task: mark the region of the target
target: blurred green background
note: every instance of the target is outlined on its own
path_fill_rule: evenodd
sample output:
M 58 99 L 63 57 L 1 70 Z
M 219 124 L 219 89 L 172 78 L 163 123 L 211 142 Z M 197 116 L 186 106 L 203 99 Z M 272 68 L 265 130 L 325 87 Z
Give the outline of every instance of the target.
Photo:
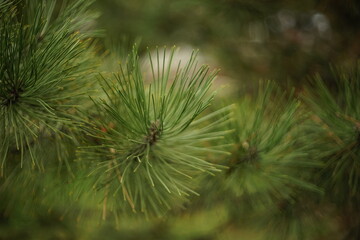
M 281 84 L 290 84 L 298 87 L 302 85 L 311 74 L 320 73 L 331 84 L 331 78 L 329 72 L 330 65 L 343 65 L 350 64 L 360 56 L 360 1 L 352 0 L 339 1 L 335 0 L 308 0 L 300 1 L 278 0 L 175 0 L 98 0 L 94 7 L 102 13 L 97 26 L 106 30 L 106 40 L 115 43 L 127 42 L 129 44 L 141 38 L 141 48 L 168 45 L 176 45 L 186 49 L 200 49 L 200 53 L 206 57 L 206 63 L 222 69 L 220 75 L 232 79 L 237 83 L 243 85 L 261 79 L 271 79 L 277 81 Z

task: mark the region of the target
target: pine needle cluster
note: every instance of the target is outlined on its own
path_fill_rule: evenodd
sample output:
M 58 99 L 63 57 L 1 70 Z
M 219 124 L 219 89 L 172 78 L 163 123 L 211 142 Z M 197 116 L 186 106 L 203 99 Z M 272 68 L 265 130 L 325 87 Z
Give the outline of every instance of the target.
M 41 156 L 36 156 L 34 149 L 37 139 L 44 137 L 51 137 L 56 138 L 69 136 L 69 127 L 73 125 L 76 113 L 75 107 L 79 105 L 87 93 L 94 67 L 94 61 L 92 60 L 91 41 L 87 39 L 87 32 L 82 33 L 79 28 L 91 20 L 87 14 L 88 3 L 84 1 L 78 1 L 65 7 L 61 10 L 62 14 L 57 16 L 55 12 L 56 1 L 27 1 L 23 2 L 3 1 L 1 5 L 0 28 L 0 135 L 1 140 L 0 151 L 1 173 L 3 174 L 6 164 L 12 161 L 15 166 L 18 160 L 27 167 L 32 168 L 44 169 L 44 162 L 40 161 Z
M 100 141 L 96 146 L 83 147 L 80 153 L 81 159 L 91 162 L 93 169 L 89 175 L 97 181 L 93 184 L 96 189 L 101 188 L 105 191 L 105 201 L 109 197 L 125 201 L 115 200 L 114 205 L 129 204 L 134 212 L 138 211 L 146 213 L 153 212 L 161 216 L 165 210 L 169 210 L 179 199 L 183 199 L 190 194 L 197 194 L 192 187 L 195 183 L 194 178 L 198 173 L 205 172 L 211 173 L 219 171 L 218 166 L 207 161 L 203 158 L 209 153 L 225 153 L 220 146 L 204 145 L 222 138 L 229 131 L 217 129 L 228 122 L 230 116 L 226 114 L 227 108 L 199 117 L 202 112 L 210 105 L 214 94 L 207 94 L 217 71 L 210 72 L 208 65 L 197 67 L 195 51 L 185 65 L 178 63 L 176 72 L 171 72 L 175 48 L 171 48 L 170 54 L 165 48 L 161 53 L 159 49 L 154 60 L 149 53 L 149 60 L 151 67 L 151 80 L 149 86 L 144 86 L 144 79 L 135 48 L 124 64 L 120 66 L 120 72 L 114 75 L 115 85 L 112 80 L 102 77 L 101 82 L 107 98 L 100 101 L 95 101 L 99 118 L 92 122 L 93 128 L 90 135 Z
M 323 80 L 320 76 L 316 76 L 313 81 L 315 88 L 304 93 L 304 100 L 311 110 L 311 122 L 307 125 L 309 135 L 313 140 L 309 151 L 313 152 L 313 157 L 323 165 L 322 170 L 314 174 L 314 181 L 323 188 L 326 194 L 326 201 L 336 204 L 337 213 L 341 219 L 339 224 L 346 230 L 345 239 L 356 239 L 360 237 L 360 220 L 359 213 L 360 209 L 359 205 L 360 199 L 360 107 L 359 103 L 360 89 L 360 64 L 358 61 L 353 68 L 338 68 L 333 70 L 333 76 L 335 80 L 335 86 L 331 88 L 325 85 Z

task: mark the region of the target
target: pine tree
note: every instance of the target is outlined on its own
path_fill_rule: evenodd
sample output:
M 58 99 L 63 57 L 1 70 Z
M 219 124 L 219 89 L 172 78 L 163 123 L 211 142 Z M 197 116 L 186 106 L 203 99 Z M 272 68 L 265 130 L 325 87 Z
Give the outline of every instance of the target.
M 318 75 L 303 89 L 285 90 L 271 81 L 260 82 L 254 94 L 240 97 L 233 105 L 214 102 L 215 92 L 211 86 L 218 72 L 205 65 L 199 67 L 195 50 L 186 62 L 174 62 L 176 48 L 157 48 L 142 59 L 136 45 L 123 57 L 114 73 L 102 66 L 110 59 L 103 56 L 95 40 L 99 33 L 91 27 L 97 15 L 89 10 L 92 1 L 81 0 L 67 1 L 24 0 L 20 1 L 2 0 L 0 6 L 0 238 L 43 239 L 119 239 L 221 239 L 225 236 L 243 236 L 243 229 L 260 233 L 249 239 L 330 239 L 359 239 L 360 111 L 358 101 L 360 94 L 360 62 L 352 69 L 339 68 L 332 73 L 334 85 L 330 86 Z

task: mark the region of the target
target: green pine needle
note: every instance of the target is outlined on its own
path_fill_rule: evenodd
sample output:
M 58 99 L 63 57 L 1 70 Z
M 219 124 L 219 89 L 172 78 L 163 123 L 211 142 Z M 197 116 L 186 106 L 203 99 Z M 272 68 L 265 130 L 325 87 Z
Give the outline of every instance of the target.
M 304 100 L 310 107 L 312 111 L 312 121 L 308 127 L 312 138 L 317 140 L 311 146 L 315 158 L 324 163 L 324 168 L 318 175 L 317 181 L 326 188 L 335 201 L 345 203 L 353 201 L 358 203 L 360 199 L 360 161 L 360 107 L 359 103 L 360 89 L 360 64 L 359 61 L 353 69 L 339 69 L 333 71 L 336 87 L 334 90 L 327 87 L 320 76 L 315 77 L 313 82 L 314 86 L 303 95 Z
M 88 1 L 79 0 L 65 8 L 56 19 L 52 21 L 55 1 L 27 1 L 23 7 L 20 3 L 6 2 L 1 5 L 1 11 L 5 11 L 0 18 L 0 136 L 2 140 L 0 144 L 0 153 L 1 175 L 3 175 L 9 154 L 19 152 L 21 165 L 24 165 L 24 154 L 30 154 L 32 163 L 31 167 L 41 168 L 41 163 L 32 150 L 34 144 L 40 136 L 57 135 L 66 135 L 66 128 L 74 124 L 75 107 L 81 103 L 81 99 L 86 97 L 87 88 L 91 83 L 91 78 L 94 67 L 93 55 L 91 51 L 91 41 L 87 39 L 87 35 L 75 29 L 90 19 L 85 18 Z M 17 162 L 13 157 L 11 164 L 16 166 Z M 86 20 L 78 20 L 82 15 Z
M 149 53 L 152 80 L 149 86 L 145 86 L 135 47 L 125 63 L 121 65 L 119 73 L 114 76 L 115 82 L 104 77 L 100 78 L 108 99 L 95 102 L 101 117 L 93 121 L 94 129 L 89 133 L 99 141 L 100 145 L 90 146 L 82 149 L 80 155 L 83 160 L 92 160 L 94 169 L 89 175 L 98 180 L 94 185 L 96 189 L 102 189 L 106 195 L 119 205 L 124 204 L 129 205 L 134 211 L 160 215 L 173 206 L 181 203 L 190 194 L 198 194 L 193 190 L 196 182 L 192 179 L 199 173 L 204 172 L 211 174 L 218 171 L 220 166 L 207 162 L 204 158 L 207 152 L 225 153 L 212 147 L 209 143 L 223 138 L 228 131 L 224 130 L 217 130 L 219 126 L 227 123 L 230 116 L 226 115 L 216 124 L 207 124 L 229 110 L 225 108 L 209 115 L 199 116 L 211 103 L 214 95 L 208 93 L 217 71 L 210 72 L 208 66 L 197 67 L 195 51 L 183 67 L 179 62 L 176 72 L 172 72 L 172 63 L 175 47 L 168 56 L 165 48 L 162 53 L 158 48 L 154 60 Z
M 298 189 L 320 192 L 319 188 L 303 179 L 301 172 L 316 165 L 312 162 L 310 162 L 306 152 L 300 142 L 302 137 L 301 127 L 300 102 L 294 98 L 293 93 L 282 92 L 274 83 L 268 81 L 259 87 L 259 91 L 255 101 L 245 98 L 237 105 L 234 126 L 235 130 L 234 139 L 236 148 L 230 161 L 230 168 L 224 181 L 224 188 L 230 191 L 234 196 L 239 197 L 247 196 L 251 198 L 254 206 L 258 204 L 265 205 L 279 201 L 279 199 L 288 199 L 294 197 L 294 192 Z

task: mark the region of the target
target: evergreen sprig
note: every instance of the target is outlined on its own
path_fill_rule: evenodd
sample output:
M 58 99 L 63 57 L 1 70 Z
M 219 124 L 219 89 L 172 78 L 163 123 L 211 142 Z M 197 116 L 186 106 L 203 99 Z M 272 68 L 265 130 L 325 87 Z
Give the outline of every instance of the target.
M 9 154 L 20 154 L 20 163 L 24 164 L 24 154 L 30 155 L 31 164 L 25 163 L 31 167 L 43 168 L 43 164 L 32 150 L 34 143 L 39 136 L 66 136 L 66 128 L 74 123 L 75 108 L 88 91 L 94 64 L 91 48 L 91 41 L 77 28 L 92 20 L 86 16 L 89 1 L 79 0 L 63 8 L 57 18 L 54 12 L 56 1 L 45 1 L 38 0 L 34 1 L 17 2 L 11 1 L 4 2 L 1 6 L 0 27 L 0 136 L 2 140 L 0 144 L 0 152 L 1 172 L 2 174 Z M 17 164 L 13 155 L 12 164 Z
M 102 77 L 103 88 L 108 98 L 104 100 L 95 102 L 101 117 L 92 123 L 96 126 L 91 132 L 92 136 L 100 141 L 99 145 L 82 148 L 81 159 L 92 160 L 94 169 L 90 175 L 96 179 L 95 188 L 104 192 L 104 209 L 107 201 L 113 203 L 111 210 L 115 210 L 126 202 L 130 205 L 133 211 L 143 212 L 147 215 L 153 213 L 160 215 L 174 205 L 181 203 L 184 198 L 190 194 L 197 194 L 194 190 L 195 182 L 193 178 L 200 172 L 212 173 L 218 171 L 218 166 L 207 161 L 203 158 L 209 153 L 227 153 L 218 146 L 213 146 L 206 143 L 223 138 L 229 130 L 215 130 L 229 121 L 229 115 L 223 113 L 229 110 L 225 108 L 198 118 L 201 113 L 211 104 L 214 94 L 208 94 L 217 71 L 210 72 L 208 66 L 197 67 L 195 51 L 183 67 L 179 61 L 175 73 L 171 72 L 174 53 L 174 47 L 169 55 L 166 49 L 161 53 L 157 48 L 155 60 L 149 55 L 152 79 L 149 87 L 145 86 L 135 47 L 125 63 L 120 66 L 120 73 L 115 74 L 115 84 L 110 80 Z M 215 119 L 222 114 L 221 118 Z
M 239 104 L 236 109 L 234 126 L 235 130 L 234 138 L 236 149 L 233 153 L 230 164 L 230 168 L 227 174 L 224 188 L 232 191 L 235 196 L 250 195 L 258 196 L 251 199 L 258 203 L 269 203 L 283 199 L 292 199 L 294 192 L 294 188 L 306 189 L 314 191 L 318 191 L 319 189 L 301 178 L 299 169 L 305 169 L 316 164 L 309 161 L 307 154 L 300 142 L 301 136 L 301 121 L 305 119 L 299 114 L 300 101 L 295 98 L 291 92 L 282 92 L 277 85 L 269 81 L 260 85 L 255 102 L 248 98 L 244 98 Z
M 338 224 L 343 226 L 345 231 L 343 239 L 358 239 L 360 236 L 360 219 L 359 214 L 360 208 L 359 204 L 360 200 L 360 107 L 359 103 L 360 89 L 360 61 L 356 65 L 348 68 L 339 68 L 333 70 L 333 76 L 335 84 L 332 88 L 326 85 L 324 80 L 319 75 L 314 78 L 312 82 L 313 86 L 304 93 L 303 98 L 312 111 L 311 122 L 309 122 L 307 131 L 313 140 L 309 149 L 314 159 L 323 164 L 323 168 L 314 174 L 313 178 L 319 185 L 325 189 L 326 196 L 323 200 L 327 202 L 335 203 L 338 211 L 336 215 L 340 216 Z
M 317 206 L 315 202 L 322 193 L 322 189 L 315 184 L 308 175 L 321 168 L 321 164 L 313 160 L 308 151 L 308 144 L 311 140 L 305 133 L 305 123 L 309 115 L 299 99 L 295 95 L 293 91 L 284 91 L 276 83 L 269 81 L 260 81 L 257 90 L 253 95 L 242 96 L 232 110 L 235 119 L 224 129 L 235 129 L 225 141 L 232 144 L 231 156 L 227 160 L 229 169 L 212 178 L 206 177 L 202 183 L 202 199 L 194 206 L 196 210 L 204 205 L 213 208 L 218 207 L 227 209 L 228 215 L 226 226 L 235 226 L 241 229 L 254 228 L 265 234 L 263 239 L 307 239 L 313 234 L 314 226 L 320 215 L 314 212 Z
M 324 170 L 321 172 L 323 181 L 330 193 L 338 200 L 342 202 L 359 195 L 360 189 L 360 108 L 359 104 L 360 88 L 360 62 L 356 67 L 350 70 L 342 69 L 334 70 L 334 77 L 336 85 L 335 89 L 328 88 L 320 76 L 316 76 L 313 82 L 314 86 L 307 91 L 304 95 L 304 100 L 310 107 L 312 111 L 312 125 L 310 127 L 312 131 L 312 136 L 315 140 L 313 148 L 317 155 L 317 159 L 321 159 L 325 165 Z
M 260 82 L 257 93 L 254 97 L 246 96 L 242 97 L 233 109 L 234 115 L 234 120 L 229 128 L 236 129 L 227 141 L 233 143 L 232 155 L 229 159 L 229 169 L 215 179 L 206 179 L 203 185 L 203 192 L 207 193 L 205 201 L 212 205 L 216 202 L 225 205 L 229 212 L 229 225 L 237 224 L 240 228 L 245 223 L 262 230 L 268 230 L 266 239 L 287 239 L 291 236 L 295 239 L 305 239 L 307 235 L 308 224 L 313 223 L 311 198 L 302 198 L 303 194 L 310 194 L 317 195 L 322 192 L 320 188 L 313 184 L 307 177 L 306 172 L 315 168 L 319 168 L 319 164 L 311 160 L 306 150 L 307 145 L 303 142 L 309 139 L 303 135 L 303 124 L 307 116 L 301 106 L 301 102 L 295 97 L 293 92 L 282 91 L 279 86 L 270 81 Z M 215 193 L 214 189 L 219 189 Z

